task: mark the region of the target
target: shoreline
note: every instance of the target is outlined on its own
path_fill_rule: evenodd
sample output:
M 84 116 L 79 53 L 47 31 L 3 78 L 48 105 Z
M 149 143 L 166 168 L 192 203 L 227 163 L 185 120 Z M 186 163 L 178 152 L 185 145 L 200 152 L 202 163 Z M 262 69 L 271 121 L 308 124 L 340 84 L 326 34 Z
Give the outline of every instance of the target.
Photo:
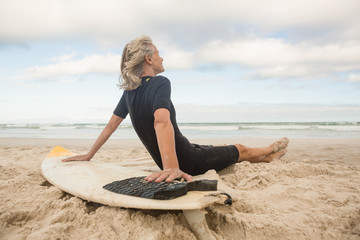
M 91 144 L 95 142 L 96 138 L 42 138 L 20 137 L 0 137 L 0 147 L 8 145 L 13 146 L 19 146 L 28 144 L 32 146 L 45 145 L 50 145 L 63 144 L 68 145 Z M 257 142 L 261 144 L 268 142 L 269 144 L 273 141 L 277 141 L 277 138 L 271 137 L 244 137 L 242 138 L 188 138 L 190 142 L 194 143 L 205 144 L 222 144 L 220 143 L 229 144 L 241 143 L 244 144 L 256 144 Z M 305 141 L 314 144 L 341 144 L 360 145 L 360 138 L 351 138 L 353 137 L 345 138 L 331 138 L 319 137 L 317 138 L 313 137 L 305 137 L 301 138 L 289 138 L 291 143 L 301 143 Z M 129 146 L 137 146 L 137 144 L 143 145 L 142 144 L 139 138 L 118 139 L 109 137 L 111 138 L 104 145 L 129 144 Z
M 345 138 L 360 139 L 360 122 L 267 122 L 235 122 L 231 123 L 178 123 L 179 128 L 183 135 L 190 139 L 192 138 L 197 139 L 220 139 L 264 138 L 269 138 L 286 136 L 290 138 Z M 0 124 L 0 138 L 55 138 L 53 139 L 61 138 L 66 139 L 70 138 L 83 139 L 95 139 L 106 125 L 102 123 L 85 123 L 63 124 L 53 124 Z M 136 133 L 131 124 L 127 125 L 120 125 L 117 131 L 112 135 L 112 139 L 137 139 Z

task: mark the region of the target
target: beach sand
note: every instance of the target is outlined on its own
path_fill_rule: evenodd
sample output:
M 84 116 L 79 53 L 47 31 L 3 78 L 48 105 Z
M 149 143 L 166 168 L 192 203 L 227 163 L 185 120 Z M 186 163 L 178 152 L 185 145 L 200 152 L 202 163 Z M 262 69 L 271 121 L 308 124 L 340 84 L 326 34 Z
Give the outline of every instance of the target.
M 360 239 L 360 139 L 291 139 L 287 154 L 283 159 L 267 163 L 251 164 L 247 162 L 239 163 L 219 172 L 220 179 L 233 189 L 229 192 L 235 200 L 232 206 L 215 205 L 208 208 L 207 220 L 209 227 L 217 239 L 348 239 Z M 47 239 L 197 239 L 189 227 L 181 211 L 172 211 L 144 210 L 116 208 L 85 201 L 63 192 L 50 184 L 41 176 L 40 167 L 42 161 L 54 146 L 60 145 L 75 153 L 85 153 L 92 144 L 94 140 L 56 139 L 0 139 L 0 239 Z M 146 150 L 138 140 L 109 140 L 94 158 L 108 162 L 118 162 L 125 166 L 138 166 L 153 171 L 157 169 Z M 201 140 L 193 141 L 201 144 L 240 143 L 253 147 L 269 145 L 274 139 L 246 139 L 242 140 Z

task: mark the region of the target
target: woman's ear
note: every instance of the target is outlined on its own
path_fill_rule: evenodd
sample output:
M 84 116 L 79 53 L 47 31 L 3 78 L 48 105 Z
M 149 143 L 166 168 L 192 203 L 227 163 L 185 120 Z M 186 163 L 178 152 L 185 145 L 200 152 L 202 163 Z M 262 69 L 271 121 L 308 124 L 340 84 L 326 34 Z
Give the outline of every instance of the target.
M 145 57 L 145 61 L 149 64 L 151 64 L 152 60 L 151 59 L 147 54 Z

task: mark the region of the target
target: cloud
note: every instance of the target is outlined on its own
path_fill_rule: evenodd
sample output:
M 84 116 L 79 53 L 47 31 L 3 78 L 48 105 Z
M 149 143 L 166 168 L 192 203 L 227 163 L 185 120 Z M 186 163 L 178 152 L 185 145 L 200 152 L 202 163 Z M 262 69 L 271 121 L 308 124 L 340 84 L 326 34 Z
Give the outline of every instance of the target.
M 157 39 L 153 39 L 154 44 L 157 45 L 159 51 L 160 56 L 164 58 L 164 68 L 168 70 L 187 70 L 192 68 L 196 64 L 196 60 L 194 58 L 194 54 L 193 52 L 184 50 L 174 43 L 172 43 L 169 39 L 162 37 L 158 37 Z
M 339 62 L 352 63 L 360 60 L 360 42 L 356 41 L 352 41 L 334 44 L 320 45 L 306 42 L 294 43 L 289 43 L 283 39 L 267 38 L 249 38 L 233 41 L 214 41 L 207 44 L 201 51 L 202 59 L 222 63 L 240 63 L 251 67 L 256 66 L 282 65 L 303 63 L 312 64 L 323 63 L 337 65 Z
M 346 72 L 357 71 L 360 69 L 360 41 L 351 41 L 343 43 L 320 45 L 306 42 L 294 43 L 290 43 L 282 39 L 266 38 L 249 38 L 229 42 L 223 41 L 214 41 L 209 43 L 197 52 L 197 59 L 210 64 L 219 65 L 236 64 L 253 70 L 243 78 L 252 79 L 267 79 L 272 78 L 281 79 L 304 78 L 314 79 L 325 78 L 334 78 L 338 74 Z
M 356 73 L 351 73 L 348 79 L 349 82 L 360 82 L 360 74 L 359 73 L 355 74 Z
M 200 40 L 200 45 L 207 39 L 217 39 L 224 35 L 228 36 L 250 32 L 257 34 L 271 34 L 291 28 L 297 30 L 291 33 L 303 39 L 314 38 L 318 39 L 325 34 L 337 39 L 344 37 L 355 39 L 360 37 L 358 29 L 360 18 L 358 12 L 360 8 L 360 2 L 356 0 L 320 0 L 314 1 L 310 0 L 296 1 L 279 0 L 265 1 L 259 0 L 247 1 L 225 0 L 203 0 L 193 1 L 159 0 L 155 2 L 150 2 L 146 0 L 122 1 L 114 0 L 94 1 L 78 0 L 67 1 L 55 0 L 34 0 L 30 1 L 14 0 L 2 0 L 0 10 L 0 39 L 20 42 L 43 39 L 55 39 L 61 37 L 80 37 L 96 39 L 105 39 L 116 42 L 123 38 L 127 38 L 143 33 L 158 35 L 169 34 L 172 40 L 187 38 L 193 42 Z
M 187 70 L 207 65 L 215 66 L 234 65 L 251 69 L 243 78 L 250 79 L 267 79 L 271 78 L 282 79 L 303 78 L 307 79 L 334 78 L 342 74 L 348 75 L 347 81 L 358 82 L 355 72 L 360 70 L 360 13 L 360 0 L 320 0 L 316 1 L 310 0 L 297 1 L 277 0 L 267 1 L 205 0 L 193 1 L 159 0 L 153 3 L 146 0 L 122 1 L 114 0 L 96 1 L 74 0 L 70 1 L 52 0 L 35 0 L 31 1 L 13 0 L 3 0 L 0 4 L 0 43 L 26 44 L 27 42 L 68 39 L 84 39 L 108 46 L 122 46 L 128 41 L 138 35 L 145 34 L 151 35 L 165 59 L 164 65 L 167 70 Z M 76 60 L 74 56 L 61 56 L 69 59 L 58 59 L 53 64 L 31 67 L 25 70 L 23 77 L 31 79 L 44 79 L 95 73 L 118 73 L 120 58 L 117 54 L 108 53 L 106 54 L 92 54 Z
M 291 43 L 283 39 L 246 37 L 246 38 L 230 41 L 222 41 L 218 40 L 209 42 L 202 47 L 192 52 L 182 51 L 179 47 L 175 48 L 168 48 L 164 46 L 168 53 L 165 59 L 165 64 L 169 61 L 170 70 L 175 69 L 187 69 L 200 67 L 204 65 L 217 66 L 236 65 L 242 68 L 246 68 L 251 71 L 242 77 L 245 79 L 292 79 L 296 78 L 307 79 L 341 79 L 338 75 L 345 74 L 350 76 L 348 80 L 355 82 L 357 78 L 355 72 L 360 70 L 360 41 L 352 41 L 328 44 L 318 44 L 307 42 Z
M 103 55 L 99 54 L 93 54 L 79 58 L 74 54 L 69 54 L 57 57 L 54 57 L 50 59 L 53 63 L 46 65 L 29 67 L 23 71 L 22 75 L 15 77 L 17 79 L 24 79 L 27 81 L 65 81 L 63 80 L 69 78 L 76 76 L 83 76 L 89 74 L 115 74 L 120 75 L 120 66 L 121 56 L 116 54 L 108 53 Z M 165 57 L 166 61 L 164 63 L 166 69 L 171 70 L 178 70 L 189 69 L 194 65 L 191 53 L 182 51 L 174 46 L 169 46 L 171 47 L 163 46 L 167 53 Z
M 318 45 L 306 43 L 290 43 L 280 39 L 274 39 L 249 38 L 233 41 L 213 41 L 194 51 L 189 51 L 182 49 L 175 44 L 160 39 L 157 44 L 164 61 L 165 70 L 189 70 L 197 68 L 201 68 L 205 65 L 214 66 L 238 65 L 239 67 L 249 69 L 248 73 L 242 76 L 243 79 L 292 79 L 296 78 L 307 79 L 322 79 L 326 78 L 330 79 L 343 80 L 351 82 L 358 82 L 358 74 L 354 73 L 360 70 L 360 42 L 353 41 L 340 44 Z M 119 74 L 120 55 L 111 53 L 104 54 L 93 54 L 80 58 L 73 54 L 56 57 L 52 58 L 53 63 L 47 65 L 30 67 L 26 69 L 21 77 L 23 79 L 43 80 L 44 79 L 59 79 L 65 76 L 79 76 L 93 73 L 108 74 Z M 348 75 L 348 78 L 337 77 L 342 74 Z
M 72 76 L 77 76 L 89 74 L 93 73 L 108 74 L 114 74 L 120 72 L 120 62 L 121 56 L 110 53 L 104 55 L 93 54 L 79 59 L 75 59 L 76 54 L 65 55 L 58 57 L 50 59 L 57 62 L 48 65 L 31 67 L 24 70 L 24 72 L 20 79 L 33 80 L 47 80 L 51 79 L 59 80 L 63 77 Z

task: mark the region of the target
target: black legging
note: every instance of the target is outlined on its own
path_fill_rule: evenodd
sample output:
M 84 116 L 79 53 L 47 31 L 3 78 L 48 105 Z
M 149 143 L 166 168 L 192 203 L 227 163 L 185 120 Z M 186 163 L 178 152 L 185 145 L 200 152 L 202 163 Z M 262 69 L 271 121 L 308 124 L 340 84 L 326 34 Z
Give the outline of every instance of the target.
M 217 171 L 221 170 L 237 162 L 239 158 L 239 153 L 237 149 L 234 145 L 220 146 L 205 145 L 191 144 L 184 136 L 180 136 L 176 138 L 176 150 L 179 163 L 181 170 L 189 174 L 193 175 L 197 175 L 202 174 L 211 169 L 215 169 Z

